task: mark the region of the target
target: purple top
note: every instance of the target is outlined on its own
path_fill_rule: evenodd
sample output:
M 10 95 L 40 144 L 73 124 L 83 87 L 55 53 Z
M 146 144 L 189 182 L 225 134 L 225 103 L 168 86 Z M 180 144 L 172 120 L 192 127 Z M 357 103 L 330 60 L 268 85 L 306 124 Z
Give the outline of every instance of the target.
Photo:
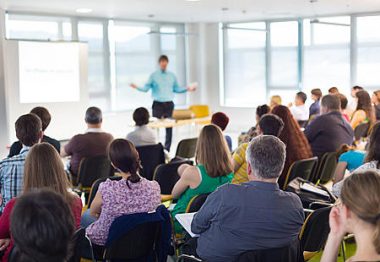
M 143 177 L 139 183 L 129 183 L 130 188 L 129 188 L 125 179 L 115 181 L 107 179 L 105 182 L 101 183 L 98 189 L 102 196 L 102 206 L 101 213 L 97 221 L 90 225 L 86 230 L 86 232 L 93 243 L 100 245 L 105 245 L 107 238 L 109 229 L 114 219 L 122 215 L 128 214 L 148 212 L 154 211 L 161 203 L 160 188 L 157 182 L 148 180 Z

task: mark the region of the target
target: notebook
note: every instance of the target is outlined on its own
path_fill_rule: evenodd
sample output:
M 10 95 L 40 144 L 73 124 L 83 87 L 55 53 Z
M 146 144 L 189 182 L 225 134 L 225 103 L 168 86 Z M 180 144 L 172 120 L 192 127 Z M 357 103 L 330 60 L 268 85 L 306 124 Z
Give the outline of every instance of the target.
M 191 224 L 193 220 L 194 216 L 197 213 L 185 213 L 183 214 L 177 214 L 175 217 L 177 220 L 181 225 L 187 232 L 191 237 L 197 237 L 200 235 L 194 234 L 191 230 Z
M 311 185 L 307 183 L 302 183 L 300 187 L 301 189 L 302 190 L 314 193 L 320 195 L 324 196 L 329 197 L 329 194 L 325 191 L 321 189 L 317 188 L 316 187 Z

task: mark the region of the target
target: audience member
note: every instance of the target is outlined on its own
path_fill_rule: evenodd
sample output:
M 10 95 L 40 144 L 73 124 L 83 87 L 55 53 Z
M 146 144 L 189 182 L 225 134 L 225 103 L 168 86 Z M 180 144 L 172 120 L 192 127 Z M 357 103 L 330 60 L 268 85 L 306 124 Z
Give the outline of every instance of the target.
M 240 145 L 233 155 L 234 177 L 232 183 L 237 184 L 248 182 L 246 152 L 250 141 L 247 142 Z M 258 123 L 257 128 L 258 135 L 272 135 L 278 137 L 282 131 L 284 126 L 282 119 L 275 115 L 271 114 L 267 114 L 262 116 Z
M 15 245 L 12 254 L 12 261 L 23 262 L 66 262 L 71 255 L 74 230 L 74 224 L 68 204 L 62 196 L 52 191 L 45 190 L 24 194 L 17 202 L 12 213 L 10 226 Z
M 311 118 L 316 116 L 320 114 L 320 100 L 322 96 L 322 92 L 319 88 L 317 89 L 312 89 L 311 92 L 311 98 L 314 102 L 310 105 L 309 112 L 309 117 L 311 120 Z
M 364 90 L 356 93 L 357 101 L 357 105 L 356 109 L 353 114 L 351 120 L 351 125 L 354 129 L 359 125 L 363 123 L 368 123 L 372 125 L 376 122 L 376 118 L 375 115 L 371 101 L 370 95 L 365 91 Z
M 92 242 L 101 246 L 105 245 L 108 235 L 109 229 L 114 219 L 122 215 L 128 214 L 148 212 L 154 211 L 161 204 L 160 187 L 156 181 L 149 181 L 139 175 L 140 169 L 140 162 L 138 152 L 131 142 L 124 139 L 116 139 L 109 145 L 109 157 L 112 164 L 119 172 L 122 178 L 121 180 L 107 180 L 99 185 L 99 188 L 91 205 L 90 211 L 85 214 L 82 220 L 82 227 L 87 227 L 86 232 Z
M 62 149 L 61 156 L 63 157 L 67 156 L 71 156 L 70 163 L 70 171 L 73 177 L 73 182 L 76 182 L 80 163 L 82 159 L 87 157 L 102 156 L 100 155 L 107 156 L 107 148 L 110 143 L 113 139 L 112 135 L 104 132 L 101 128 L 102 124 L 102 113 L 100 109 L 96 107 L 91 107 L 87 109 L 85 118 L 88 128 L 85 134 L 79 134 L 73 137 L 66 146 Z
M 354 133 L 352 128 L 348 122 L 342 117 L 339 97 L 335 95 L 325 95 L 321 101 L 321 115 L 318 117 L 307 126 L 304 132 L 311 146 L 314 156 L 321 158 L 324 153 L 331 152 L 336 152 L 342 144 L 352 145 L 354 138 Z
M 173 218 L 177 214 L 184 213 L 190 201 L 194 196 L 213 192 L 221 185 L 232 182 L 233 173 L 232 161 L 228 147 L 220 128 L 214 125 L 207 125 L 202 130 L 199 136 L 196 149 L 196 166 L 192 166 L 184 164 L 179 167 L 178 172 L 180 178 L 172 190 L 173 199 L 178 199 L 178 201 L 172 212 Z M 177 233 L 181 233 L 182 229 L 178 222 L 175 219 L 175 228 Z
M 358 168 L 363 165 L 365 156 L 365 152 L 360 150 L 356 150 L 355 146 L 350 146 L 346 144 L 344 144 L 338 151 L 337 156 L 338 154 L 338 162 L 337 166 L 335 170 L 334 180 L 335 184 L 343 179 L 346 172 L 347 171 L 351 173 Z
M 196 253 L 204 260 L 216 262 L 233 261 L 241 254 L 247 251 L 283 247 L 288 245 L 298 238 L 299 233 L 304 221 L 304 211 L 299 197 L 292 193 L 282 191 L 277 184 L 277 180 L 283 169 L 286 156 L 285 144 L 273 136 L 258 136 L 252 140 L 247 151 L 249 182 L 239 185 L 226 185 L 222 186 L 209 196 L 204 205 L 194 217 L 191 228 L 193 232 L 200 235 L 197 241 Z
M 348 261 L 380 261 L 380 196 L 379 192 L 380 184 L 380 172 L 373 170 L 366 171 L 355 173 L 345 180 L 342 190 L 341 197 L 341 203 L 332 208 L 330 215 L 330 233 L 323 254 L 321 261 L 324 262 L 337 261 L 338 254 L 344 237 L 349 233 L 354 235 L 357 246 L 355 253 Z
M 373 169 L 380 170 L 380 122 L 374 125 L 371 132 L 369 139 L 368 146 L 368 151 L 364 160 L 365 163 L 356 169 L 355 169 L 353 173 L 367 171 L 365 170 Z M 335 183 L 333 186 L 333 192 L 336 196 L 340 196 L 341 190 L 343 185 L 343 181 L 339 181 L 339 179 L 344 179 L 343 175 L 342 177 L 337 177 L 337 179 L 335 179 Z
M 2 212 L 6 204 L 13 198 L 17 196 L 21 193 L 24 179 L 24 163 L 31 146 L 39 143 L 43 135 L 41 120 L 34 114 L 26 114 L 18 118 L 15 124 L 16 136 L 23 146 L 22 149 L 18 155 L 5 159 L 0 162 L 0 192 L 1 194 L 0 213 Z
M 212 115 L 211 123 L 217 126 L 224 132 L 227 127 L 229 123 L 229 118 L 225 113 L 221 112 L 217 112 Z M 232 140 L 230 136 L 226 135 L 225 134 L 225 138 L 230 152 L 232 152 Z
M 275 106 L 282 105 L 282 100 L 281 96 L 277 95 L 273 95 L 272 97 L 271 95 L 270 101 L 270 105 L 269 105 L 272 110 Z
M 341 95 L 340 93 L 336 95 L 339 97 L 341 104 L 341 109 L 342 117 L 343 115 L 344 119 L 346 119 L 349 124 L 350 122 L 350 118 L 348 113 L 346 109 L 347 109 L 348 100 L 346 96 L 342 94 Z
M 80 228 L 80 223 L 82 208 L 82 201 L 77 195 L 69 191 L 70 189 L 70 185 L 62 162 L 59 155 L 53 146 L 47 143 L 42 143 L 33 146 L 26 158 L 25 165 L 24 177 L 23 194 L 39 189 L 49 189 L 59 194 L 64 198 L 71 208 L 70 212 L 73 216 L 76 228 Z M 10 226 L 10 219 L 12 211 L 19 200 L 18 198 L 14 198 L 9 201 L 0 217 L 0 243 L 2 243 L 0 250 L 3 250 L 7 247 L 6 242 L 11 237 Z M 7 261 L 7 258 L 11 250 L 12 242 L 3 257 L 3 261 Z
M 373 92 L 372 99 L 371 99 L 374 106 L 375 113 L 376 117 L 376 120 L 380 120 L 380 90 L 378 90 Z
M 289 105 L 289 107 L 290 111 L 295 119 L 300 123 L 301 123 L 305 122 L 309 120 L 309 109 L 306 105 L 305 103 L 307 99 L 307 95 L 303 92 L 298 92 L 295 97 L 294 106 L 291 102 Z
M 32 109 L 30 113 L 37 115 L 41 120 L 42 122 L 42 130 L 44 133 L 43 137 L 41 142 L 45 142 L 51 144 L 59 153 L 60 151 L 60 142 L 50 137 L 45 135 L 45 132 L 51 121 L 51 116 L 49 112 L 46 108 L 42 107 L 36 107 Z M 22 149 L 22 143 L 19 141 L 13 143 L 10 149 L 8 157 L 11 157 L 19 154 Z
M 256 111 L 256 124 L 259 123 L 260 120 L 263 115 L 270 113 L 271 108 L 268 105 L 264 104 L 263 105 L 257 106 Z
M 290 111 L 287 107 L 283 106 L 276 106 L 272 111 L 272 113 L 278 116 L 283 120 L 284 124 L 284 128 L 279 137 L 286 145 L 286 156 L 285 165 L 281 175 L 278 181 L 280 188 L 283 188 L 285 182 L 286 176 L 291 165 L 296 161 L 312 157 L 312 152 L 309 144 L 304 134 L 301 130 L 298 124 L 293 117 Z
M 135 147 L 158 144 L 157 143 L 157 138 L 155 132 L 148 127 L 149 120 L 150 116 L 148 111 L 146 108 L 140 107 L 135 110 L 133 114 L 133 118 L 136 127 L 135 130 L 129 133 L 126 138 L 133 143 Z
M 332 95 L 335 95 L 340 93 L 337 87 L 332 87 L 328 89 L 328 93 Z
M 357 92 L 365 90 L 364 89 L 364 88 L 360 86 L 353 86 L 351 90 L 351 100 L 347 106 L 347 113 L 348 113 L 350 117 L 356 109 L 357 107 L 357 98 L 356 96 Z

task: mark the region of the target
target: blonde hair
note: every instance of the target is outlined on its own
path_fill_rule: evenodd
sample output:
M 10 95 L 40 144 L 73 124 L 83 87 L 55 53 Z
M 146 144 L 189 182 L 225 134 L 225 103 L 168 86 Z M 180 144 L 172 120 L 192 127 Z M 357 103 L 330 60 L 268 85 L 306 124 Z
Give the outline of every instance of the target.
M 38 189 L 50 189 L 64 197 L 69 204 L 74 199 L 75 195 L 69 192 L 70 184 L 62 162 L 59 155 L 54 147 L 46 143 L 41 143 L 33 146 L 30 150 L 26 158 L 24 173 L 24 185 L 23 192 L 26 193 Z
M 232 164 L 231 157 L 226 140 L 220 128 L 214 125 L 206 125 L 202 130 L 198 139 L 196 150 L 196 160 L 197 164 L 201 164 L 205 167 L 207 174 L 211 177 L 218 177 L 227 175 L 232 173 L 233 169 Z
M 272 97 L 271 95 L 270 102 L 270 107 L 273 108 L 276 106 L 280 105 L 282 104 L 282 100 L 281 96 L 277 95 L 273 95 Z
M 363 172 L 356 172 L 350 176 L 345 180 L 342 188 L 341 197 L 342 203 L 362 220 L 374 226 L 375 227 L 373 239 L 373 244 L 378 254 L 380 254 L 380 196 L 379 192 L 380 184 L 380 173 L 375 170 L 368 170 Z

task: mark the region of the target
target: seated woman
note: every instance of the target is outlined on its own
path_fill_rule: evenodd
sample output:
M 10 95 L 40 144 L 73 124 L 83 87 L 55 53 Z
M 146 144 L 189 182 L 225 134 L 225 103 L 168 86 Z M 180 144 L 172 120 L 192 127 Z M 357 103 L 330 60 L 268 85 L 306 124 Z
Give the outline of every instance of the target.
M 343 179 L 346 172 L 347 171 L 351 173 L 352 172 L 356 169 L 363 165 L 365 156 L 365 152 L 363 151 L 358 150 L 353 146 L 349 146 L 345 143 L 338 151 L 338 163 L 335 171 L 334 180 L 335 184 Z
M 363 90 L 356 93 L 357 101 L 357 105 L 356 109 L 353 114 L 351 120 L 351 125 L 354 130 L 358 125 L 359 125 L 363 123 L 368 123 L 372 126 L 376 121 L 376 119 L 374 111 L 372 106 L 371 99 L 369 95 L 366 91 Z
M 172 190 L 173 197 L 179 200 L 171 213 L 174 218 L 176 214 L 185 213 L 188 204 L 193 197 L 201 194 L 210 193 L 214 191 L 220 186 L 227 183 L 230 183 L 233 177 L 233 172 L 231 156 L 225 139 L 220 128 L 214 125 L 207 125 L 202 130 L 198 139 L 196 150 L 196 166 L 191 166 L 184 164 L 179 167 L 178 172 L 180 178 Z M 181 233 L 183 228 L 175 221 L 175 228 L 177 233 Z
M 380 170 L 380 122 L 377 122 L 372 128 L 368 143 L 368 148 L 366 156 L 364 160 L 365 163 L 353 171 L 353 173 L 360 172 L 362 172 L 369 169 L 375 169 Z M 338 181 L 336 180 L 334 185 L 333 186 L 332 190 L 333 194 L 339 197 L 340 195 L 344 180 Z
M 132 142 L 136 147 L 157 144 L 157 138 L 155 132 L 148 127 L 149 120 L 150 116 L 148 111 L 146 108 L 140 107 L 135 110 L 133 114 L 133 119 L 135 123 L 135 130 L 131 132 L 127 135 L 126 139 Z
M 272 109 L 272 114 L 279 116 L 283 120 L 284 124 L 284 128 L 279 136 L 280 140 L 286 144 L 286 156 L 285 165 L 282 173 L 278 181 L 280 188 L 283 188 L 288 171 L 292 164 L 296 161 L 305 159 L 310 158 L 313 156 L 309 143 L 305 135 L 301 130 L 299 125 L 291 113 L 289 109 L 285 106 L 278 106 Z
M 378 91 L 374 91 L 372 96 L 371 99 L 374 106 L 375 113 L 376 119 L 376 120 L 380 120 L 380 90 L 376 90 Z
M 140 162 L 138 152 L 132 143 L 124 139 L 116 139 L 109 145 L 109 157 L 113 166 L 122 176 L 122 180 L 107 180 L 99 185 L 99 188 L 91 205 L 90 212 L 91 216 L 98 218 L 96 221 L 87 227 L 86 232 L 91 241 L 95 244 L 102 246 L 106 243 L 109 229 L 114 219 L 122 215 L 154 211 L 161 204 L 160 187 L 156 181 L 150 181 L 144 178 L 140 177 L 139 173 L 140 167 Z
M 69 191 L 70 185 L 62 162 L 58 153 L 54 147 L 46 143 L 43 143 L 33 146 L 28 154 L 25 162 L 24 177 L 24 185 L 23 194 L 39 189 L 50 189 L 59 194 L 64 198 L 71 208 L 72 213 L 76 227 L 79 228 L 82 209 L 82 203 L 80 198 L 75 194 Z M 12 248 L 12 244 L 9 239 L 11 238 L 10 225 L 10 219 L 13 208 L 17 202 L 17 198 L 13 198 L 5 207 L 3 213 L 0 217 L 0 251 L 6 250 L 2 261 L 7 261 L 8 256 Z
M 225 113 L 221 112 L 218 112 L 213 114 L 211 119 L 211 123 L 217 126 L 224 132 L 227 127 L 229 123 L 229 118 Z M 229 149 L 232 153 L 232 140 L 230 136 L 226 135 L 225 134 L 225 138 Z
M 357 246 L 355 254 L 348 261 L 380 261 L 380 196 L 379 192 L 380 184 L 380 172 L 373 170 L 357 172 L 345 180 L 343 186 L 340 200 L 340 204 L 332 208 L 330 215 L 330 232 L 326 246 L 325 246 L 321 262 L 337 261 L 339 250 L 343 239 L 348 232 L 354 234 Z
M 277 106 L 282 105 L 282 100 L 281 96 L 277 95 L 273 95 L 272 97 L 271 95 L 270 101 L 270 105 L 269 103 L 270 109 L 272 109 Z

